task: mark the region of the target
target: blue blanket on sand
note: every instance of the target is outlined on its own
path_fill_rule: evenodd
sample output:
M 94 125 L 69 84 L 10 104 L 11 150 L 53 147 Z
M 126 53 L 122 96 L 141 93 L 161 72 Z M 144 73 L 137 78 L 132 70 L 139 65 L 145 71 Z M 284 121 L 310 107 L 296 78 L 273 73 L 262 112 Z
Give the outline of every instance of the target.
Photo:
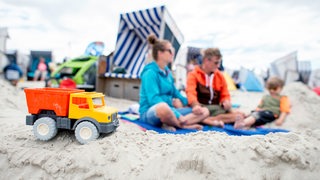
M 260 127 L 258 128 L 247 130 L 234 129 L 233 127 L 234 126 L 229 124 L 225 124 L 225 127 L 223 128 L 205 125 L 202 131 L 211 131 L 224 132 L 230 135 L 242 136 L 243 135 L 247 136 L 254 135 L 265 135 L 269 133 L 286 132 L 290 132 L 287 130 L 282 129 L 262 128 Z M 139 119 L 138 115 L 129 114 L 128 112 L 120 112 L 119 115 L 121 115 L 121 119 L 123 119 L 138 125 L 139 126 L 148 130 L 152 130 L 161 133 L 180 134 L 184 134 L 193 132 L 197 132 L 197 130 L 191 129 L 178 129 L 174 132 L 167 130 L 163 129 L 160 127 L 156 127 L 146 123 L 139 121 Z

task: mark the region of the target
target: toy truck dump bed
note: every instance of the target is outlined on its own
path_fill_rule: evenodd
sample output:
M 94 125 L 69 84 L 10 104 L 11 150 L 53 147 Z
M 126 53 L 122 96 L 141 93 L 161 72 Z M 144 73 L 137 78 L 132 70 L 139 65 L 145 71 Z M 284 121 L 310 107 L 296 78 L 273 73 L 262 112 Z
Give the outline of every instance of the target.
M 85 90 L 69 89 L 47 88 L 38 88 L 30 89 L 26 88 L 28 89 L 24 89 L 26 96 L 28 111 L 31 114 L 39 114 L 44 110 L 53 110 L 56 114 L 58 116 L 68 116 L 69 102 L 71 92 L 72 93 L 78 92 L 82 92 Z

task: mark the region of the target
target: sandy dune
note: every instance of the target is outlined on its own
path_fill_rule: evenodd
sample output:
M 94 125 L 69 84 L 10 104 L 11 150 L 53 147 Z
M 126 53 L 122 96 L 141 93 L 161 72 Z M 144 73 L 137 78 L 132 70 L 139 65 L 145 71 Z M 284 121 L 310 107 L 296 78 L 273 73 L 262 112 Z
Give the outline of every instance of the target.
M 104 136 L 93 142 L 86 145 L 80 145 L 76 140 L 72 131 L 61 131 L 52 141 L 44 142 L 36 140 L 32 132 L 32 126 L 25 126 L 25 116 L 27 112 L 24 93 L 21 89 L 12 87 L 0 78 L 0 179 L 318 179 L 320 175 L 320 98 L 302 84 L 294 83 L 287 86 L 284 91 L 289 97 L 292 103 L 292 111 L 282 128 L 289 129 L 291 133 L 279 133 L 262 136 L 229 136 L 223 133 L 211 132 L 200 132 L 183 135 L 159 134 L 152 131 L 143 132 L 134 125 L 121 123 L 116 132 Z M 263 93 L 256 93 L 236 91 L 232 93 L 233 102 L 241 104 L 241 110 L 248 112 L 255 107 Z M 106 97 L 108 104 L 117 108 L 121 111 L 125 110 L 134 102 Z

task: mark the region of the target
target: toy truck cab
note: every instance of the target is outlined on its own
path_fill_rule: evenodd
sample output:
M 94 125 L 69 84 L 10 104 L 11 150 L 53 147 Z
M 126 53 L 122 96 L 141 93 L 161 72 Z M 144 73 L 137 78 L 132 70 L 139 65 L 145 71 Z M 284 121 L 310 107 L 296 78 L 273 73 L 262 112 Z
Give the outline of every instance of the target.
M 117 110 L 111 107 L 107 107 L 105 103 L 104 96 L 102 93 L 90 92 L 82 92 L 78 93 L 74 93 L 70 94 L 70 98 L 69 113 L 68 115 L 69 119 L 76 119 L 72 129 L 76 129 L 77 125 L 85 121 L 93 123 L 97 128 L 98 132 L 103 133 L 109 133 L 114 131 L 114 127 L 118 127 L 119 123 L 117 119 Z M 77 131 L 76 134 L 77 136 Z
M 93 92 L 84 92 L 83 90 L 48 88 L 37 88 L 33 89 L 29 88 L 25 90 L 28 108 L 28 110 L 31 115 L 27 115 L 26 120 L 26 125 L 33 125 L 33 131 L 37 139 L 46 141 L 52 139 L 57 133 L 57 129 L 66 129 L 75 130 L 76 139 L 82 144 L 84 144 L 90 141 L 97 139 L 101 133 L 109 133 L 114 131 L 119 126 L 119 122 L 117 118 L 117 110 L 114 108 L 106 106 L 103 93 Z

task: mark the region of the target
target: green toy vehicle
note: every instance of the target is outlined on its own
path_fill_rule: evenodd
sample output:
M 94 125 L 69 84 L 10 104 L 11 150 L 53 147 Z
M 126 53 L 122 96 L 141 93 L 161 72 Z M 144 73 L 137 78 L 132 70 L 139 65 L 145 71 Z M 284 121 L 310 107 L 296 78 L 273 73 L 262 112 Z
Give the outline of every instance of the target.
M 96 67 L 96 63 L 99 57 L 95 56 L 82 56 L 77 58 L 69 60 L 60 65 L 51 75 L 50 79 L 47 82 L 47 87 L 59 87 L 60 83 L 65 79 L 68 78 L 72 79 L 75 83 L 77 89 L 83 89 L 87 91 L 91 91 L 95 90 Z

